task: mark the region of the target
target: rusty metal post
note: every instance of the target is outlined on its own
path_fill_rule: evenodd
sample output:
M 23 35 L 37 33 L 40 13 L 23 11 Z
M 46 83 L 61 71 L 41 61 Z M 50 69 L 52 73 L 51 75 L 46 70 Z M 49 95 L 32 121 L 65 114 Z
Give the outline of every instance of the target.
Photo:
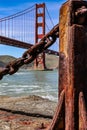
M 63 4 L 60 10 L 60 15 L 59 32 L 60 50 L 60 54 L 59 73 L 59 96 L 61 100 L 61 95 L 62 91 L 65 91 L 65 96 L 64 103 L 62 103 L 62 107 L 60 102 L 58 105 L 58 107 L 56 113 L 55 111 L 54 117 L 55 121 L 53 120 L 52 122 L 49 130 L 86 130 L 87 120 L 87 115 L 85 115 L 87 112 L 87 57 L 86 59 L 87 55 L 87 2 L 85 1 L 74 0 L 74 1 L 71 0 Z M 62 122 L 62 126 L 60 129 L 60 126 L 58 122 Z M 83 93 L 84 99 L 84 101 L 81 96 L 81 92 Z M 57 111 L 59 111 L 60 105 L 61 107 L 59 114 L 57 114 Z M 65 114 L 61 114 L 62 117 L 60 117 L 60 115 L 61 111 Z M 59 120 L 63 119 L 62 120 L 62 121 Z
M 72 6 L 71 1 L 70 1 L 66 3 L 61 7 L 60 12 L 60 70 L 59 77 L 60 75 L 59 80 L 60 80 L 59 85 L 59 93 L 61 93 L 61 90 L 65 89 L 65 117 L 64 116 L 65 124 L 65 130 L 74 130 L 75 123 L 74 112 L 75 112 L 74 105 L 74 78 L 73 80 L 74 76 L 74 66 L 73 57 L 74 51 L 73 47 L 74 41 L 74 31 L 72 23 L 73 18 L 70 16 L 72 16 L 71 12 L 72 14 L 72 8 L 73 10 Z
M 84 98 L 83 92 L 80 92 L 79 97 L 79 130 L 86 130 L 87 128 L 87 117 L 86 104 Z

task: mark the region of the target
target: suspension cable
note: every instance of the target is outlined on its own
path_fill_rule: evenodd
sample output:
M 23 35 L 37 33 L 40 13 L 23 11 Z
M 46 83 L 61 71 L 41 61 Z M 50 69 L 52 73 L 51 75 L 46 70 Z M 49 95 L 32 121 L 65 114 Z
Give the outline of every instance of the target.
M 53 21 L 47 8 L 47 7 L 46 5 L 46 10 L 50 20 L 53 26 L 54 26 L 54 22 Z M 48 23 L 45 23 L 48 29 L 49 30 L 50 30 L 47 24 Z M 57 45 L 57 40 L 56 43 Z
M 30 8 L 28 8 L 22 11 L 18 12 L 14 14 L 9 16 L 6 16 L 6 17 L 0 19 L 0 23 L 2 21 L 10 19 L 23 15 L 26 13 L 30 12 L 35 9 L 35 5 L 32 6 Z M 34 7 L 34 8 L 33 7 Z M 33 9 L 32 9 L 33 8 Z
M 47 7 L 46 5 L 46 10 L 50 19 L 51 22 L 54 27 L 53 19 L 52 21 L 52 19 L 47 8 Z

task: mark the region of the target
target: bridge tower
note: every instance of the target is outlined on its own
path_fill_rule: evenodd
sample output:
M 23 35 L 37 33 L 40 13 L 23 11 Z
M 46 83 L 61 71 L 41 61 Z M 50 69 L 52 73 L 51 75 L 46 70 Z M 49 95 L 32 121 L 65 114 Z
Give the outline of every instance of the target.
M 35 32 L 35 43 L 36 45 L 45 34 L 45 3 L 42 4 L 36 4 L 36 16 L 35 29 L 36 29 Z M 45 70 L 46 69 L 45 62 L 45 53 L 44 52 L 40 54 L 39 54 L 35 60 L 34 63 L 34 69 L 39 70 Z

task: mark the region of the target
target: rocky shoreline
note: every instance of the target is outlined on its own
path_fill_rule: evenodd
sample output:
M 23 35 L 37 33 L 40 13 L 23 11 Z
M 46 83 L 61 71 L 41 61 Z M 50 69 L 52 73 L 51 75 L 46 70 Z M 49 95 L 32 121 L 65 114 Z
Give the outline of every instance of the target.
M 47 99 L 42 98 L 38 96 L 34 96 L 34 95 L 32 96 L 15 97 L 0 96 L 0 130 L 39 130 L 42 126 L 44 130 L 45 129 L 49 126 L 49 125 L 51 121 L 55 111 L 57 104 L 56 102 L 51 101 Z M 1 117 L 5 116 L 4 117 L 4 118 Z

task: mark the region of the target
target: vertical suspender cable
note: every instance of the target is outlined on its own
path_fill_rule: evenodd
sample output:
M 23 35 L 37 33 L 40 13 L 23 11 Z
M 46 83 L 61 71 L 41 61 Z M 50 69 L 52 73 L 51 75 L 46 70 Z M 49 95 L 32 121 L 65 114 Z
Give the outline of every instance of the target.
M 8 20 L 8 38 L 9 36 L 9 18 Z
M 13 16 L 12 18 L 12 39 L 13 37 Z
M 5 21 L 5 37 L 6 35 L 6 19 Z
M 2 20 L 1 22 L 1 36 L 2 34 Z
M 24 39 L 24 15 L 22 15 L 22 42 Z
M 12 38 L 19 40 L 21 36 L 21 40 L 26 41 L 26 42 L 31 40 L 28 39 L 31 39 L 31 36 L 33 39 L 32 34 L 32 29 L 31 32 L 30 33 L 30 28 L 31 30 L 33 26 L 32 24 L 32 20 L 28 17 L 25 17 L 29 15 L 28 14 L 32 14 L 32 12 L 35 8 L 34 6 L 36 5 L 33 5 L 33 6 L 17 13 L 9 16 L 7 17 L 1 18 L 0 21 L 0 28 L 1 26 L 0 31 L 1 35 L 3 35 L 7 37 Z M 31 15 L 30 16 L 34 17 L 35 16 Z M 31 20 L 31 24 L 30 22 Z M 4 33 L 3 31 L 4 29 Z
M 23 40 L 25 43 L 25 14 L 24 12 L 23 19 L 23 38 L 24 36 Z

